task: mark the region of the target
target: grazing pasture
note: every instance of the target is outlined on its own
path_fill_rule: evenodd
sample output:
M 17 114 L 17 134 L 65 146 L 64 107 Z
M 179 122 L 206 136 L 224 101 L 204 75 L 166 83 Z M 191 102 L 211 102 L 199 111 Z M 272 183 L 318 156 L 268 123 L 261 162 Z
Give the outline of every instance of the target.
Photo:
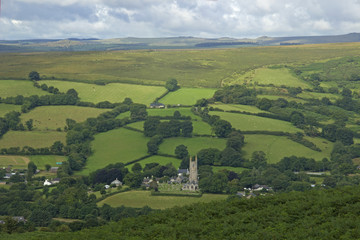
M 302 132 L 302 130 L 295 127 L 289 122 L 273 119 L 268 118 L 242 114 L 223 112 L 209 112 L 213 115 L 218 115 L 222 119 L 227 121 L 231 123 L 233 127 L 242 131 L 280 131 L 292 133 L 298 132 Z
M 200 197 L 189 197 L 183 196 L 179 197 L 175 196 L 151 196 L 150 191 L 129 191 L 127 192 L 119 193 L 109 197 L 99 202 L 97 206 L 101 206 L 107 204 L 113 207 L 118 207 L 122 206 L 138 208 L 148 206 L 154 209 L 162 209 L 171 208 L 177 206 L 182 206 L 192 204 L 192 203 L 217 201 L 226 199 L 229 195 L 211 194 L 204 194 Z
M 121 102 L 127 97 L 131 98 L 133 102 L 146 104 L 147 105 L 154 101 L 155 98 L 163 94 L 167 90 L 163 87 L 159 86 L 148 86 L 131 84 L 117 83 L 110 83 L 106 85 L 100 85 L 84 83 L 63 81 L 58 81 L 49 80 L 45 81 L 40 81 L 40 84 L 44 83 L 49 86 L 53 86 L 58 88 L 61 92 L 65 92 L 73 87 L 77 91 L 81 100 L 83 101 L 96 103 L 104 101 L 115 102 Z
M 14 97 L 20 95 L 25 96 L 23 97 L 28 97 L 32 95 L 37 95 L 41 96 L 44 95 L 48 95 L 49 93 L 33 86 L 33 83 L 30 81 L 10 80 L 0 80 L 0 97 L 3 98 L 10 97 Z M 1 55 L 0 58 L 1 60 Z
M 144 137 L 142 133 L 137 132 L 129 130 L 122 128 L 117 129 L 95 135 L 95 139 L 91 142 L 93 151 L 93 155 L 91 155 L 88 159 L 84 170 L 81 171 L 80 174 L 85 175 L 97 169 L 102 168 L 110 164 L 119 162 L 126 163 L 147 155 L 147 143 L 149 140 L 149 138 Z
M 237 104 L 232 104 L 214 103 L 216 104 L 211 104 L 210 107 L 217 108 L 221 109 L 225 111 L 239 111 L 246 112 L 255 113 L 268 112 L 266 111 L 260 110 L 260 109 L 254 106 Z
M 245 152 L 245 157 L 251 159 L 251 154 L 255 151 L 262 151 L 265 153 L 269 163 L 274 163 L 279 162 L 282 158 L 294 155 L 300 157 L 314 158 L 314 159 L 319 161 L 326 157 L 329 159 L 333 144 L 325 140 L 321 139 L 314 140 L 314 143 L 324 151 L 318 152 L 304 146 L 298 143 L 292 141 L 286 137 L 281 136 L 259 135 L 250 135 L 246 134 L 245 139 L 246 145 L 242 148 Z M 319 141 L 324 141 L 325 143 L 319 145 Z
M 181 88 L 177 90 L 168 94 L 163 98 L 159 101 L 165 104 L 176 105 L 180 104 L 183 105 L 194 105 L 198 99 L 202 99 L 203 98 L 207 99 L 212 97 L 217 89 L 205 88 Z
M 25 146 L 36 148 L 49 147 L 56 141 L 60 141 L 65 143 L 66 132 L 48 131 L 10 131 L 4 134 L 0 140 L 0 148 L 20 147 L 21 148 Z
M 176 138 L 170 138 L 164 139 L 163 143 L 161 145 L 160 143 L 159 153 L 168 154 L 174 155 L 175 147 L 182 144 L 186 146 L 188 150 L 190 155 L 196 155 L 201 149 L 208 148 L 219 148 L 217 149 L 222 150 L 225 148 L 226 144 L 226 139 L 217 138 L 213 137 L 196 137 L 188 138 L 178 137 Z
M 201 118 L 193 113 L 191 110 L 191 108 L 174 108 L 158 109 L 152 108 L 154 109 L 147 109 L 148 115 L 151 116 L 173 116 L 173 115 L 175 111 L 179 111 L 182 116 L 190 116 L 194 121 L 194 119 L 201 120 Z
M 19 105 L 6 104 L 0 103 L 0 117 L 2 117 L 7 113 L 13 111 L 15 111 L 20 112 L 21 110 L 21 106 Z
M 52 167 L 59 167 L 60 165 L 55 164 L 58 162 L 62 162 L 67 161 L 67 157 L 63 156 L 51 155 L 33 155 L 29 157 L 32 162 L 34 162 L 38 169 L 42 170 L 46 170 L 45 165 L 48 164 Z
M 42 106 L 34 109 L 27 113 L 21 115 L 22 122 L 25 126 L 25 122 L 30 119 L 33 119 L 33 123 L 34 129 L 39 130 L 56 130 L 58 127 L 63 129 L 66 125 L 66 119 L 72 119 L 78 122 L 82 122 L 91 117 L 96 117 L 102 113 L 110 110 L 106 109 L 92 108 L 87 107 L 69 106 Z

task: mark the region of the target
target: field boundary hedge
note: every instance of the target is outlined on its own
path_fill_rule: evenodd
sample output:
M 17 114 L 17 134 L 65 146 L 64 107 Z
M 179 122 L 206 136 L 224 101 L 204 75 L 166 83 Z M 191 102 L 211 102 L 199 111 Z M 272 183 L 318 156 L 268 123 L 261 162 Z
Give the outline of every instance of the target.
M 147 155 L 142 157 L 141 157 L 135 160 L 125 163 L 124 166 L 127 166 L 140 161 L 150 157 L 154 155 Z
M 189 193 L 183 193 L 185 194 L 177 193 L 171 193 L 159 192 L 151 191 L 151 196 L 170 196 L 187 197 L 195 197 L 199 198 L 202 197 L 202 193 L 193 193 L 195 194 Z

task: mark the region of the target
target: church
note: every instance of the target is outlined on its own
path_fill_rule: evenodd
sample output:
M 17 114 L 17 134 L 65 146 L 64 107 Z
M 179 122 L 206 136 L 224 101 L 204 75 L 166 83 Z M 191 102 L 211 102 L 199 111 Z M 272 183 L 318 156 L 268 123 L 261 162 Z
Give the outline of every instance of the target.
M 199 189 L 198 182 L 198 178 L 197 161 L 197 155 L 194 160 L 190 156 L 189 165 L 190 171 L 189 178 L 188 182 L 183 185 L 182 190 L 191 191 L 198 191 Z

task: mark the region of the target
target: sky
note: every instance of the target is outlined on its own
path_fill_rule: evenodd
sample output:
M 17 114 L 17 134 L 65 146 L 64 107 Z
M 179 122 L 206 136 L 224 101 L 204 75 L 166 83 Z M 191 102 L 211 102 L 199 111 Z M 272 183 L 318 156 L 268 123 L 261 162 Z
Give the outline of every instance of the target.
M 187 36 L 213 38 L 218 37 L 253 38 L 264 36 L 270 36 L 274 37 L 287 36 L 337 35 L 360 31 L 360 0 L 1 0 L 0 33 L 0 40 L 41 39 L 89 38 L 99 38 L 103 39 L 127 37 L 166 37 Z

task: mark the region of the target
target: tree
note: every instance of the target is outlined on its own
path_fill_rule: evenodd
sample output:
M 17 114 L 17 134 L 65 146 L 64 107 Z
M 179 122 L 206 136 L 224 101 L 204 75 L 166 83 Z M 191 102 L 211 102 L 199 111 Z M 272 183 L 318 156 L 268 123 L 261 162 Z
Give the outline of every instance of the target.
M 33 128 L 33 119 L 29 119 L 29 120 L 25 122 L 25 124 L 28 130 L 31 131 Z
M 221 156 L 221 151 L 215 148 L 207 148 L 209 149 L 204 149 L 200 150 L 197 154 L 198 158 L 198 164 L 199 166 L 204 165 L 210 165 L 219 164 L 220 154 Z
M 266 111 L 270 109 L 272 105 L 272 101 L 266 98 L 262 98 L 257 104 L 257 107 L 262 110 L 265 110 Z
M 31 222 L 35 223 L 36 226 L 39 226 L 44 227 L 48 226 L 50 222 L 52 217 L 50 213 L 48 211 L 39 209 L 40 208 L 37 208 L 32 211 L 32 212 L 29 219 L 30 219 Z
M 192 121 L 188 120 L 181 122 L 181 135 L 184 137 L 192 137 L 193 128 Z
M 146 110 L 146 105 L 142 104 L 131 104 L 130 109 L 130 118 L 133 120 L 143 120 L 147 118 L 148 114 Z
M 199 184 L 200 189 L 204 192 L 215 193 L 222 193 L 225 189 L 227 187 L 227 183 L 228 181 L 227 177 L 224 173 L 220 172 L 217 172 L 210 176 L 200 179 Z
M 175 112 L 174 110 L 173 117 L 176 119 L 180 119 L 181 118 L 181 114 L 177 109 Z
M 178 145 L 175 149 L 175 153 L 176 157 L 180 159 L 185 159 L 183 158 L 188 157 L 189 154 L 186 146 L 182 144 L 180 145 Z
M 157 118 L 149 117 L 144 123 L 144 135 L 148 137 L 151 137 L 156 135 L 157 133 L 157 128 L 160 123 L 160 120 Z
M 31 172 L 32 174 L 36 173 L 37 167 L 34 162 L 30 161 L 28 164 L 28 172 Z
M 252 154 L 251 161 L 253 165 L 255 168 L 264 167 L 267 165 L 266 156 L 264 152 L 262 151 L 254 151 Z
M 225 120 L 218 120 L 214 125 L 214 129 L 216 136 L 221 138 L 225 138 L 231 133 L 232 129 L 232 124 Z
M 30 80 L 35 81 L 36 81 L 40 80 L 40 76 L 38 72 L 35 71 L 31 71 L 28 76 Z
M 139 163 L 135 163 L 132 167 L 132 169 L 131 167 L 132 172 L 136 173 L 140 173 L 142 170 L 141 164 Z
M 341 142 L 345 145 L 350 145 L 354 143 L 353 140 L 353 136 L 354 136 L 353 132 L 349 129 L 345 128 L 340 128 L 336 130 L 336 140 L 342 141 Z
M 305 124 L 305 118 L 303 114 L 299 112 L 295 111 L 291 113 L 290 120 L 293 125 L 297 126 L 297 127 L 302 125 Z
M 73 89 L 69 89 L 66 93 L 66 94 L 71 96 L 77 99 L 78 99 L 78 93 L 75 89 L 71 88 Z
M 220 162 L 221 160 L 221 165 L 225 166 L 229 166 L 238 167 L 242 166 L 243 160 L 241 154 L 237 151 L 231 147 L 228 147 L 224 149 L 221 154 L 221 157 Z
M 157 154 L 157 152 L 159 148 L 159 146 L 163 139 L 162 136 L 156 135 L 152 137 L 147 144 L 148 152 L 149 154 L 153 154 L 151 155 Z
M 237 134 L 230 133 L 229 137 L 226 143 L 227 148 L 228 147 L 230 147 L 234 149 L 239 152 L 240 152 L 242 147 L 245 143 L 244 139 L 244 135 L 241 134 L 241 133 L 233 132 Z
M 135 188 L 140 187 L 143 179 L 143 177 L 141 173 L 129 173 L 125 176 L 124 180 L 125 184 L 132 188 Z
M 170 91 L 174 91 L 178 89 L 179 88 L 178 83 L 176 79 L 172 78 L 173 79 L 170 79 L 166 82 L 165 87 L 166 89 Z

